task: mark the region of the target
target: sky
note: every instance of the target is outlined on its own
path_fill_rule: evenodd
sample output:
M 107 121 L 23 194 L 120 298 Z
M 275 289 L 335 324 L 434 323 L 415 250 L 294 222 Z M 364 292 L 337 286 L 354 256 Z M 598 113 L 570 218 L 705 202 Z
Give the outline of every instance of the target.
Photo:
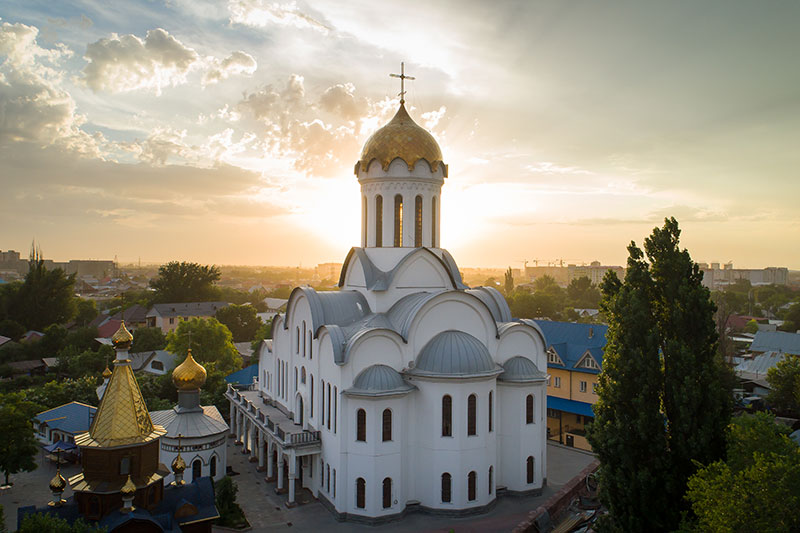
M 415 80 L 407 82 L 406 104 L 412 117 L 436 136 L 450 170 L 442 191 L 442 243 L 463 267 L 590 262 L 624 265 L 629 241 L 640 243 L 667 216 L 675 216 L 683 229 L 681 242 L 698 262 L 733 262 L 736 267 L 800 266 L 800 61 L 800 3 L 793 1 L 485 1 L 215 0 L 69 1 L 7 0 L 0 3 L 0 249 L 27 252 L 34 239 L 46 257 L 61 260 L 84 258 L 150 262 L 180 260 L 229 265 L 310 265 L 343 260 L 350 247 L 359 245 L 360 190 L 353 169 L 365 140 L 396 112 L 400 61 Z

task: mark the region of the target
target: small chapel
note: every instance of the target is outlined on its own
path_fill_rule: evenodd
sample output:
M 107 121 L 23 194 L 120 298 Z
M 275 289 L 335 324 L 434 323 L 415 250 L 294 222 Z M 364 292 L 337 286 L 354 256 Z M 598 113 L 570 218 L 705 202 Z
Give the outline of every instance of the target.
M 413 120 L 405 106 L 403 89 L 395 117 L 368 139 L 353 170 L 360 184 L 361 222 L 360 245 L 347 252 L 336 291 L 322 292 L 306 286 L 293 289 L 284 313 L 273 317 L 273 340 L 261 344 L 257 379 L 248 390 L 228 389 L 231 432 L 281 493 L 287 493 L 287 506 L 296 505 L 296 491 L 307 490 L 339 519 L 379 524 L 418 511 L 456 516 L 486 512 L 504 495 L 539 495 L 546 483 L 546 343 L 540 327 L 532 321 L 514 319 L 502 294 L 492 287 L 467 287 L 462 280 L 458 266 L 440 239 L 442 187 L 450 172 L 435 138 Z

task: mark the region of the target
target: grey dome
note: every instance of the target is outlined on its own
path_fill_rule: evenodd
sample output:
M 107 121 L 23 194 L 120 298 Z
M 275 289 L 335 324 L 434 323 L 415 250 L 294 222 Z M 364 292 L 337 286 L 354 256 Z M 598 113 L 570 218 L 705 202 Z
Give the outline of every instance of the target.
M 539 370 L 537 366 L 528 358 L 521 356 L 514 356 L 508 360 L 503 364 L 504 372 L 498 379 L 507 382 L 521 382 L 542 381 L 546 379 L 546 374 Z
M 496 374 L 500 371 L 493 361 L 487 349 L 480 340 L 469 334 L 461 331 L 449 330 L 438 334 L 425 345 L 416 359 L 415 366 L 408 372 L 417 375 L 456 377 L 466 377 Z
M 354 381 L 353 387 L 344 391 L 350 395 L 369 396 L 379 396 L 390 395 L 409 392 L 415 388 L 405 382 L 400 374 L 392 368 L 386 365 L 378 364 L 369 367 L 360 372 Z

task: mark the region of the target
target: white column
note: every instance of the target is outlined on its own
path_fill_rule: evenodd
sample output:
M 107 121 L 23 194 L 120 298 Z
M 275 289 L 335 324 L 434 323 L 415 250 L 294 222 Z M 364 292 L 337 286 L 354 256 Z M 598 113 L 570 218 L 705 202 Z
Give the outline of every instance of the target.
M 289 464 L 289 482 L 288 499 L 288 503 L 291 507 L 295 502 L 295 492 L 296 464 L 297 460 L 293 451 L 290 453 Z
M 257 428 L 256 432 L 257 436 L 257 444 L 258 470 L 262 472 L 265 466 L 264 459 L 264 440 L 261 432 Z
M 232 435 L 236 435 L 235 425 L 235 421 L 236 411 L 234 403 L 231 400 L 230 405 L 230 413 L 229 420 L 231 421 L 231 425 L 230 430 Z
M 279 447 L 278 452 L 278 466 L 277 485 L 277 489 L 280 490 L 284 488 L 283 485 L 284 470 L 283 453 Z
M 242 453 L 247 453 L 248 449 L 248 441 L 250 429 L 251 425 L 249 420 L 247 417 L 243 417 L 243 423 L 244 429 L 242 437 Z
M 273 458 L 274 446 L 271 440 L 268 439 L 267 458 L 267 478 L 272 478 L 274 474 Z

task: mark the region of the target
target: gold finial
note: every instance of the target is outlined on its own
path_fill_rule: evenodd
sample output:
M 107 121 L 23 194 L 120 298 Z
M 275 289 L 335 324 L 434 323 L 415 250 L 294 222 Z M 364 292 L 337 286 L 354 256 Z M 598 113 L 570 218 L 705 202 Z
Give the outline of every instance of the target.
M 175 474 L 180 474 L 184 472 L 187 466 L 185 462 L 180 453 L 181 448 L 181 444 L 182 434 L 178 434 L 178 453 L 171 464 L 172 470 Z
M 207 372 L 205 368 L 195 361 L 192 355 L 190 347 L 186 359 L 177 367 L 173 370 L 172 377 L 174 385 L 180 390 L 195 390 L 201 388 L 204 384 L 207 378 Z
M 127 349 L 130 347 L 133 340 L 133 335 L 129 332 L 125 326 L 124 320 L 122 320 L 119 328 L 115 334 L 113 335 L 111 340 L 114 347 L 120 349 Z
M 104 379 L 108 379 L 111 377 L 112 373 L 107 364 L 106 365 L 106 366 L 103 372 L 102 371 L 102 376 Z
M 401 90 L 399 94 L 400 98 L 400 105 L 404 104 L 405 100 L 404 101 L 404 96 L 406 92 L 404 89 L 404 80 L 407 79 L 411 80 L 415 80 L 415 77 L 407 76 L 404 73 L 404 62 L 401 62 L 401 73 L 399 74 L 390 73 L 389 76 L 391 77 L 400 78 L 401 82 Z
M 120 491 L 123 496 L 130 496 L 134 495 L 137 489 L 136 485 L 132 481 L 130 474 L 129 473 L 127 480 L 123 486 Z
M 60 470 L 60 465 L 59 463 L 55 476 L 50 480 L 49 485 L 50 491 L 56 493 L 64 491 L 67 485 L 66 479 L 61 475 Z M 59 461 L 60 459 L 60 453 L 59 455 Z

